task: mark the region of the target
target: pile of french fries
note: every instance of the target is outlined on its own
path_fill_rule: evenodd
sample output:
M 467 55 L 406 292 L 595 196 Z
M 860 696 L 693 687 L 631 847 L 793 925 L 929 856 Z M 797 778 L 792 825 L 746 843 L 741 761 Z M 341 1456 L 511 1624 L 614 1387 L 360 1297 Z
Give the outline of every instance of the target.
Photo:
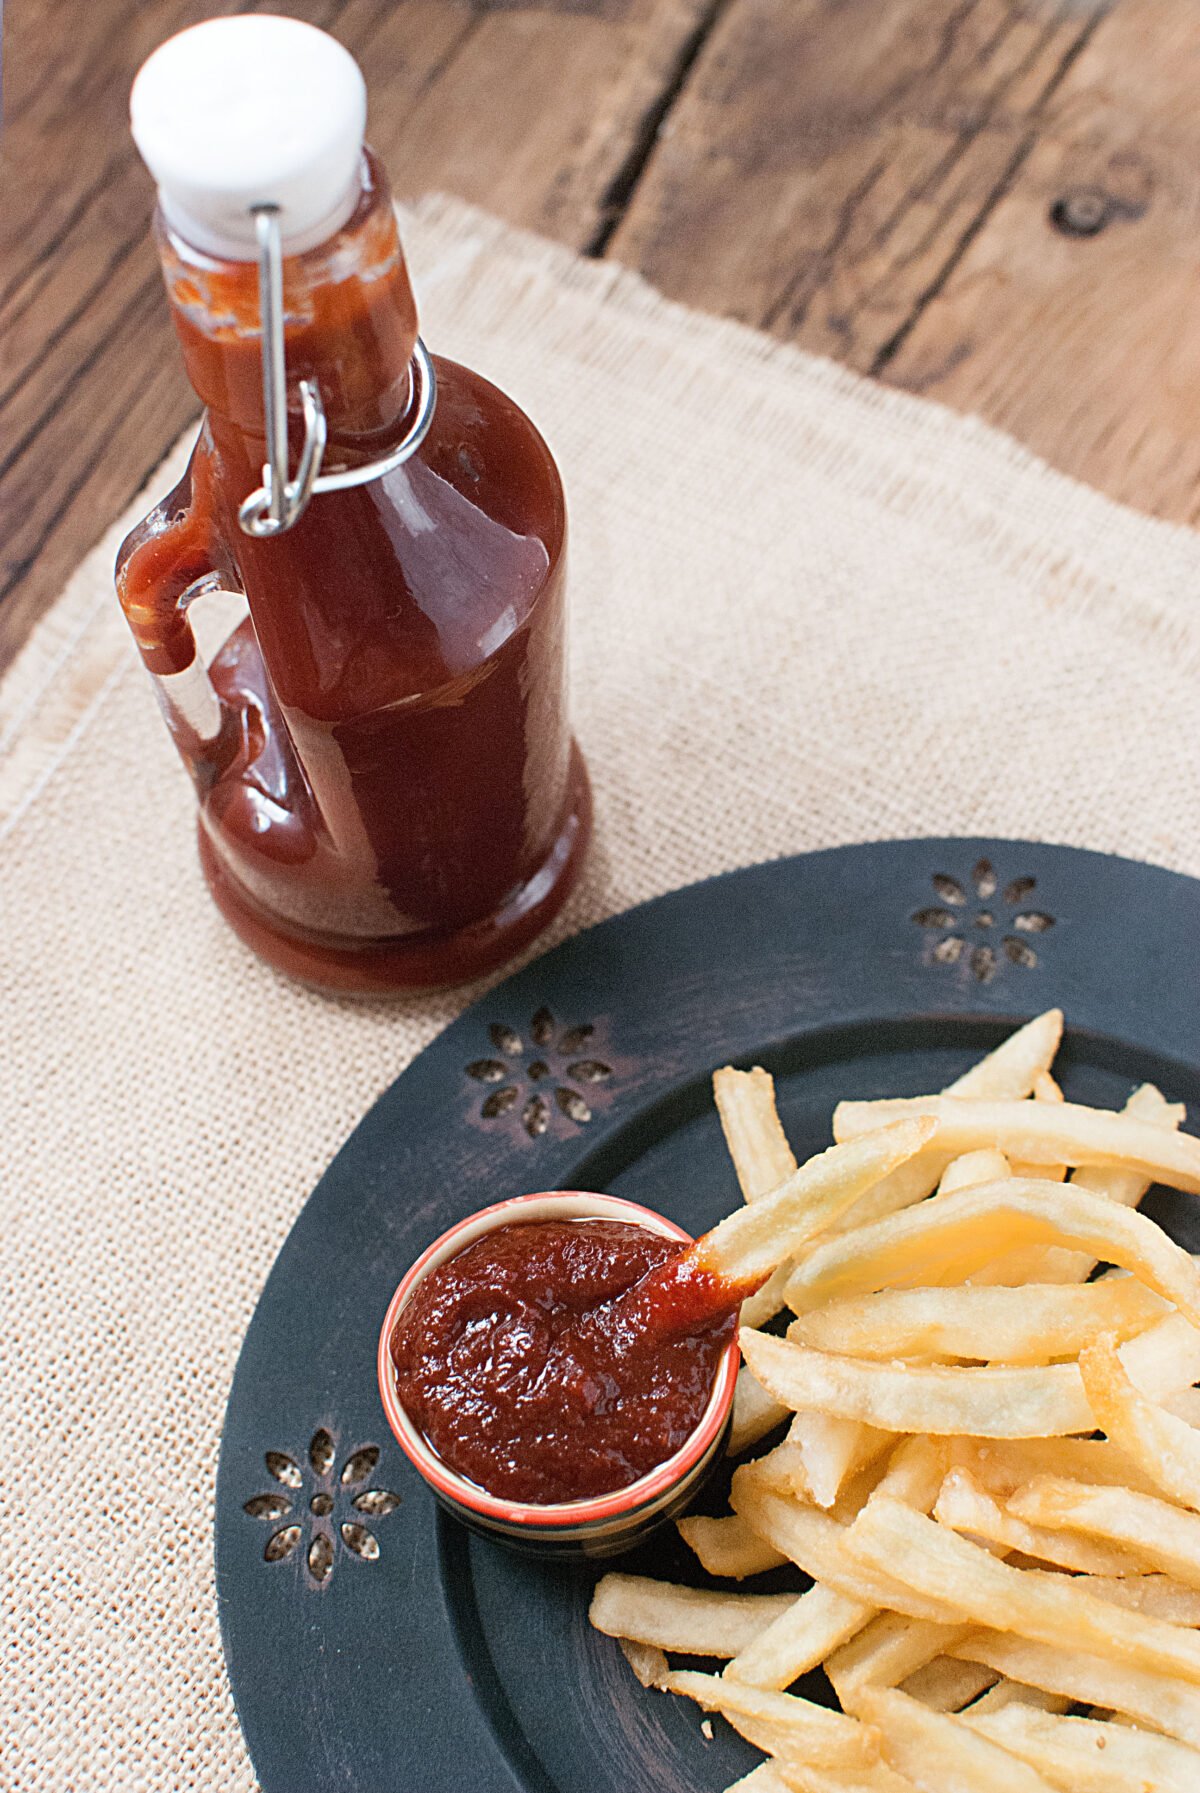
M 798 1169 L 777 1115 L 770 1076 L 725 1068 L 714 1077 L 715 1098 L 746 1204 L 702 1242 L 714 1271 L 769 1280 L 743 1307 L 740 1376 L 729 1450 L 743 1455 L 788 1421 L 783 1441 L 734 1470 L 729 1517 L 683 1519 L 678 1528 L 706 1571 L 726 1585 L 705 1590 L 610 1573 L 596 1586 L 591 1622 L 620 1641 L 639 1680 L 721 1713 L 769 1758 L 736 1784 L 738 1793 L 1200 1793 L 1200 1388 L 1200 1267 L 1136 1206 L 1152 1181 L 1200 1193 L 1200 1140 L 1179 1131 L 1184 1111 L 1145 1084 L 1118 1114 L 1065 1103 L 1051 1073 L 1063 1019 L 1053 1010 L 1024 1027 L 938 1097 L 840 1104 L 834 1115 L 835 1146 Z M 734 1592 L 727 1583 L 791 1562 L 813 1584 L 797 1596 Z M 841 1704 L 840 1712 L 785 1690 L 820 1664 Z M 719 1673 L 670 1666 L 667 1651 L 724 1661 Z M 784 1337 L 760 1329 L 784 1307 L 793 1315 Z

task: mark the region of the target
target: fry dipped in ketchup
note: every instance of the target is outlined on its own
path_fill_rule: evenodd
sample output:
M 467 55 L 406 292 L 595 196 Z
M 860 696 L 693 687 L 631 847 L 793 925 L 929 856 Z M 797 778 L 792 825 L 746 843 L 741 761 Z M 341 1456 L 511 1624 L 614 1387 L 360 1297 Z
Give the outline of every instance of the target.
M 733 1336 L 739 1307 L 796 1248 L 837 1219 L 866 1190 L 928 1143 L 936 1123 L 914 1119 L 832 1148 L 803 1166 L 770 1194 L 732 1214 L 712 1231 L 685 1247 L 635 1224 L 599 1219 L 539 1221 L 497 1227 L 421 1279 L 394 1326 L 389 1345 L 399 1395 L 414 1422 L 450 1468 L 500 1498 L 540 1504 L 587 1498 L 626 1487 L 678 1451 L 701 1420 L 723 1352 Z

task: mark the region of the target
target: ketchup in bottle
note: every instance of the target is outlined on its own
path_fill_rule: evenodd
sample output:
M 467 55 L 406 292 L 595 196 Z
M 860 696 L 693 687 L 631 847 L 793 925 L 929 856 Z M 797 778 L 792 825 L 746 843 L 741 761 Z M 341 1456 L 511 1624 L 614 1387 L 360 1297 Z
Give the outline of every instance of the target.
M 564 571 L 566 517 L 560 476 L 544 441 L 520 408 L 476 372 L 424 352 L 385 175 L 363 143 L 365 88 L 353 58 L 327 35 L 297 20 L 251 15 L 208 21 L 163 44 L 139 73 L 132 98 L 134 137 L 160 188 L 155 231 L 174 323 L 205 418 L 184 479 L 128 537 L 118 555 L 117 592 L 198 797 L 201 866 L 221 911 L 244 941 L 278 968 L 330 990 L 367 994 L 442 985 L 483 973 L 528 943 L 561 907 L 577 877 L 590 833 L 589 781 L 567 722 Z M 277 430 L 274 480 L 264 367 L 273 346 L 263 320 L 273 232 L 282 272 L 281 340 L 286 378 L 286 449 Z M 244 593 L 249 613 L 206 667 L 187 615 L 191 601 L 215 588 Z M 327 434 L 314 491 L 300 489 L 320 423 Z M 397 451 L 418 437 L 436 384 L 431 420 L 418 448 L 397 463 Z

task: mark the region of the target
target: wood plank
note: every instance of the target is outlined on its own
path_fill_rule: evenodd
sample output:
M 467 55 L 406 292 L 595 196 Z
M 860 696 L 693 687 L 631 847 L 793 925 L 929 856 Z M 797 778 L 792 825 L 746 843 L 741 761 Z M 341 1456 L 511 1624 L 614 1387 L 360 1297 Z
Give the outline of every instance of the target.
M 391 105 L 388 70 L 406 42 L 403 21 L 385 22 L 366 48 L 363 64 L 373 91 L 389 93 L 388 107 L 372 113 L 372 132 L 400 194 L 410 196 L 442 188 L 497 212 L 509 220 L 582 248 L 600 227 L 611 186 L 621 175 L 624 159 L 697 28 L 711 11 L 711 0 L 593 0 L 553 10 L 501 5 L 476 14 L 452 61 L 430 80 L 407 109 Z
M 181 373 L 147 234 L 152 193 L 127 135 L 128 86 L 141 59 L 164 35 L 216 10 L 211 0 L 103 0 L 78 21 L 73 0 L 46 0 L 45 7 L 18 12 L 6 59 L 12 74 L 6 148 L 11 165 L 27 171 L 0 230 L 0 669 L 94 539 L 137 490 L 196 408 Z M 592 238 L 662 87 L 668 83 L 712 0 L 569 0 L 539 6 L 471 5 L 453 0 L 292 0 L 288 11 L 331 27 L 362 60 L 371 94 L 370 130 L 403 193 L 442 186 L 580 247 Z
M 128 130 L 128 90 L 141 61 L 160 40 L 202 17 L 234 10 L 237 0 L 152 0 L 115 21 L 111 3 L 80 10 L 67 0 L 48 0 L 44 6 L 20 9 L 12 18 L 6 60 L 5 159 L 10 168 L 20 170 L 23 178 L 9 183 L 0 217 L 0 339 L 8 366 L 21 365 L 8 335 L 31 301 L 41 306 L 47 270 L 59 251 L 72 255 L 78 238 L 104 237 L 110 262 L 136 231 L 143 234 L 149 208 L 144 174 L 131 184 L 126 177 L 137 165 Z M 334 17 L 346 0 L 300 0 L 294 10 L 320 23 Z M 122 218 L 122 210 L 132 202 L 132 216 Z
M 944 275 L 1027 149 L 1039 112 L 1095 24 L 1095 5 L 1048 6 L 1037 0 L 732 0 L 710 36 L 610 249 L 674 297 L 727 313 L 869 372 Z
M 1200 164 L 1200 9 L 1170 0 L 1125 0 L 1096 32 L 1061 87 L 1043 133 L 1005 195 L 886 367 L 886 379 L 986 416 L 1057 465 L 1131 504 L 1170 519 L 1200 523 L 1200 254 L 1196 171 Z
M 34 416 L 68 400 L 69 383 L 82 358 L 103 341 L 113 310 L 111 286 L 129 288 L 131 262 L 137 277 L 154 277 L 156 263 L 149 235 L 154 191 L 132 144 L 127 124 L 128 88 L 144 46 L 133 57 L 123 47 L 121 70 L 99 95 L 94 137 L 111 149 L 108 159 L 80 157 L 76 141 L 59 118 L 50 132 L 49 164 L 43 158 L 40 181 L 26 183 L 14 197 L 13 213 L 21 213 L 19 247 L 0 263 L 10 276 L 0 312 L 0 467 L 24 446 L 13 412 L 23 408 L 17 389 L 34 382 Z M 410 8 L 408 63 L 418 84 L 428 69 L 438 67 L 460 38 L 469 15 L 464 8 L 427 5 Z M 390 11 L 386 0 L 301 0 L 311 23 L 332 23 L 367 35 Z M 207 12 L 207 0 L 161 0 L 156 9 L 164 35 Z M 44 126 L 26 111 L 13 129 L 9 152 L 15 162 L 34 163 L 33 131 L 40 137 Z M 40 206 L 43 181 L 53 196 L 53 206 Z M 394 69 L 392 92 L 399 96 L 402 76 Z M 167 353 L 169 332 L 152 346 Z

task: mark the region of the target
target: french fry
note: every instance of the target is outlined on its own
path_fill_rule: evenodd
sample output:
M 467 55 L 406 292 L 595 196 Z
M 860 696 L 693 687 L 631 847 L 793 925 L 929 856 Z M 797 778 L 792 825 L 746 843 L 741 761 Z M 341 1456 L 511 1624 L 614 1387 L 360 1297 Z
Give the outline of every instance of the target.
M 691 1267 L 760 1286 L 743 1306 L 743 1369 L 729 1448 L 743 1451 L 791 1413 L 784 1441 L 734 1473 L 728 1519 L 685 1518 L 678 1528 L 711 1573 L 738 1579 L 789 1562 L 813 1579 L 807 1593 L 786 1596 L 700 1591 L 616 1573 L 597 1585 L 593 1622 L 617 1637 L 640 1681 L 697 1699 L 773 1755 L 730 1793 L 1033 1793 L 1200 1793 L 1200 1386 L 1200 1266 L 1136 1208 L 1151 1178 L 1200 1193 L 1200 1141 L 1177 1132 L 1184 1114 L 1150 1084 L 1135 1091 L 1119 1115 L 1066 1103 L 1051 1070 L 1063 1018 L 1053 1010 L 1012 1036 L 937 1098 L 839 1106 L 833 1148 L 796 1169 L 766 1071 L 718 1071 L 713 1089 L 746 1204 L 691 1249 Z M 834 1715 L 784 1691 L 820 1663 L 846 1711 Z M 722 1677 L 669 1669 L 666 1648 L 727 1662 Z M 759 1329 L 787 1295 L 796 1316 L 783 1340 Z M 1073 1702 L 1095 1709 L 1091 1721 L 1062 1717 Z M 1089 1283 L 1097 1259 L 1120 1267 Z
M 845 1703 L 846 1689 L 858 1681 L 880 1686 L 897 1686 L 942 1655 L 954 1654 L 957 1645 L 975 1634 L 969 1623 L 943 1624 L 919 1620 L 891 1611 L 881 1611 L 825 1663 L 827 1677 Z M 1113 1605 L 1129 1606 L 1176 1624 L 1194 1624 L 1200 1616 L 1195 1590 L 1182 1588 L 1165 1577 L 1153 1575 L 1116 1578 L 1087 1577 L 1087 1591 Z M 1063 1710 L 1072 1703 L 1069 1697 L 1025 1688 L 1023 1693 L 1052 1709 Z
M 938 1195 L 951 1194 L 961 1189 L 1005 1179 L 1013 1174 L 1012 1167 L 1003 1153 L 991 1148 L 963 1154 L 949 1163 L 937 1187 Z
M 759 1066 L 745 1072 L 726 1066 L 713 1074 L 714 1099 L 726 1142 L 744 1198 L 749 1203 L 771 1192 L 796 1172 L 797 1163 L 781 1124 L 776 1107 L 773 1077 Z
M 1052 1248 L 1028 1248 L 1005 1254 L 997 1262 L 972 1277 L 972 1281 L 1001 1283 L 1016 1286 L 1029 1281 L 1070 1284 L 1084 1282 L 1095 1267 L 1096 1259 L 1089 1254 Z M 1078 1168 L 1071 1177 L 1074 1184 L 1127 1206 L 1136 1206 L 1150 1185 L 1148 1179 L 1135 1172 L 1109 1166 Z M 1122 1112 L 1131 1117 L 1174 1128 L 1183 1120 L 1183 1106 L 1167 1105 L 1153 1085 L 1143 1085 L 1133 1093 Z
M 818 1410 L 879 1427 L 942 1436 L 964 1435 L 1007 1439 L 1043 1438 L 1086 1431 L 1092 1418 L 1076 1363 L 1032 1368 L 911 1367 L 830 1355 L 745 1328 L 740 1335 L 742 1353 L 758 1379 L 778 1400 L 797 1410 Z M 1160 1325 L 1170 1326 L 1179 1316 L 1171 1315 Z M 1176 1369 L 1182 1377 L 1191 1365 Z
M 786 1438 L 766 1454 L 753 1459 L 755 1468 L 769 1476 L 771 1485 L 780 1491 L 791 1494 L 803 1502 L 810 1502 L 812 1497 L 800 1448 Z
M 1172 1413 L 1193 1428 L 1200 1428 L 1200 1388 L 1186 1387 L 1166 1396 L 1162 1404 Z
M 1032 1525 L 1081 1532 L 1124 1550 L 1144 1566 L 1157 1569 L 1192 1587 L 1200 1588 L 1200 1513 L 1185 1511 L 1164 1500 L 1125 1489 L 1099 1487 L 1056 1477 L 1041 1477 L 1013 1495 L 1009 1510 Z
M 922 1793 L 1052 1793 L 1051 1784 L 1025 1763 L 956 1719 L 935 1711 L 897 1690 L 863 1687 L 854 1693 L 853 1710 L 879 1730 L 884 1755 L 890 1766 L 907 1776 Z
M 816 1582 L 806 1592 L 794 1598 L 791 1607 L 731 1660 L 724 1671 L 725 1678 L 781 1692 L 856 1634 L 870 1618 L 873 1609 Z
M 783 1784 L 789 1793 L 916 1793 L 912 1782 L 897 1773 L 881 1760 L 867 1768 L 841 1769 L 817 1768 L 793 1759 L 776 1765 Z
M 1054 1786 L 1075 1793 L 1131 1793 L 1131 1789 L 1147 1789 L 1151 1793 L 1194 1793 L 1200 1785 L 1200 1753 L 1176 1740 L 1089 1719 L 1057 1716 L 1019 1704 L 992 1713 L 962 1715 L 969 1727 L 1039 1769 Z
M 1153 1398 L 1166 1398 L 1182 1394 L 1192 1379 L 1191 1366 L 1197 1361 L 1196 1342 L 1200 1329 L 1181 1313 L 1173 1313 L 1119 1346 L 1119 1355 L 1136 1386 Z M 1131 1458 L 1124 1458 L 1134 1476 L 1140 1473 Z M 1178 1367 L 1166 1361 L 1170 1353 L 1177 1353 Z
M 1017 1101 L 1031 1094 L 1039 1070 L 1048 1070 L 1063 1032 L 1061 1009 L 1049 1009 L 1002 1042 L 942 1092 L 943 1096 L 971 1096 L 982 1101 Z M 935 1142 L 866 1191 L 829 1232 L 841 1232 L 898 1212 L 931 1195 L 951 1163 L 952 1153 L 941 1152 Z M 989 1159 L 997 1177 L 1009 1170 L 1001 1152 Z M 762 1311 L 743 1315 L 743 1325 L 762 1325 Z
M 892 1171 L 860 1196 L 847 1212 L 829 1226 L 828 1234 L 836 1236 L 908 1208 L 922 1201 L 935 1191 L 951 1160 L 952 1155 L 939 1150 L 935 1142 Z M 780 1292 L 778 1306 L 784 1306 L 784 1298 Z
M 765 1760 L 726 1789 L 724 1793 L 790 1793 L 788 1783 L 782 1779 L 772 1761 Z
M 1027 1251 L 1008 1254 L 993 1267 L 986 1279 L 1015 1284 L 1030 1280 L 1060 1283 L 1083 1283 L 1094 1269 L 1096 1260 L 1088 1254 L 1049 1248 L 1039 1258 Z M 1073 1183 L 1125 1206 L 1137 1206 L 1150 1185 L 1148 1179 L 1138 1173 L 1110 1166 L 1078 1168 L 1072 1175 Z M 1144 1084 L 1134 1091 L 1121 1111 L 1129 1117 L 1178 1130 L 1186 1115 L 1183 1105 L 1169 1105 L 1153 1084 Z M 973 1280 L 985 1281 L 984 1274 Z
M 1164 1574 L 1152 1573 L 1127 1574 L 1117 1578 L 1089 1576 L 1087 1585 L 1089 1591 L 1115 1605 L 1127 1606 L 1173 1624 L 1200 1628 L 1200 1589 L 1184 1585 Z
M 980 1665 L 967 1663 L 944 1656 L 938 1656 L 908 1677 L 900 1686 L 900 1690 L 933 1710 L 943 1712 L 959 1712 L 996 1682 L 996 1673 Z
M 1031 1525 L 997 1502 L 975 1482 L 967 1470 L 957 1469 L 946 1475 L 933 1512 L 940 1523 L 1032 1558 L 1091 1575 L 1118 1576 L 1138 1573 L 1144 1566 L 1136 1555 L 1048 1528 Z
M 917 1619 L 889 1610 L 879 1612 L 859 1633 L 831 1655 L 825 1665 L 826 1675 L 845 1706 L 855 1686 L 866 1685 L 888 1687 L 897 1686 L 973 1634 L 969 1624 L 946 1624 Z
M 617 1642 L 636 1678 L 643 1687 L 663 1690 L 670 1671 L 666 1654 L 658 1647 L 618 1636 Z
M 850 1530 L 830 1515 L 773 1491 L 756 1473 L 757 1466 L 750 1465 L 736 1471 L 730 1495 L 735 1511 L 769 1544 L 815 1580 L 873 1609 L 889 1607 L 914 1617 L 954 1622 L 961 1616 L 950 1604 L 924 1597 L 909 1588 L 906 1583 L 884 1572 L 866 1574 L 857 1559 L 848 1555 L 845 1542 Z
M 1150 1179 L 1133 1171 L 1104 1166 L 1079 1168 L 1072 1175 L 1073 1182 L 1124 1206 L 1137 1206 L 1149 1187 Z M 1168 1103 L 1154 1084 L 1144 1083 L 1131 1094 L 1122 1112 L 1133 1119 L 1176 1131 L 1182 1126 L 1186 1116 L 1185 1105 Z
M 1068 1167 L 1062 1163 L 1027 1165 L 1018 1162 L 1011 1165 L 1012 1174 L 1019 1177 L 1040 1176 L 1045 1180 L 1060 1182 L 1066 1179 Z M 1035 1079 L 1032 1094 L 1035 1101 L 1062 1104 L 1065 1099 L 1060 1087 L 1048 1071 L 1042 1071 Z
M 755 1201 L 772 1192 L 797 1171 L 796 1160 L 787 1141 L 776 1108 L 773 1077 L 759 1067 L 744 1073 L 727 1066 L 713 1074 L 714 1095 L 725 1138 L 745 1201 Z M 747 1298 L 742 1307 L 742 1323 L 758 1326 L 766 1323 L 783 1305 L 783 1292 L 788 1272 L 788 1260 L 784 1260 L 772 1273 L 764 1285 Z
M 834 1140 L 844 1143 L 904 1119 L 929 1118 L 938 1122 L 938 1147 L 954 1156 L 989 1146 L 1003 1151 L 1010 1161 L 1034 1164 L 1115 1165 L 1190 1193 L 1200 1193 L 1200 1140 L 1130 1116 L 1073 1104 L 978 1102 L 949 1097 L 840 1103 L 834 1113 Z
M 1172 1499 L 1194 1509 L 1200 1509 L 1200 1431 L 1145 1396 L 1134 1386 L 1120 1357 L 1112 1333 L 1105 1333 L 1079 1352 L 1079 1365 L 1085 1391 L 1098 1427 Z
M 1019 1441 L 957 1440 L 951 1448 L 954 1464 L 968 1468 L 975 1480 L 1002 1501 L 1039 1474 L 1065 1474 L 1075 1480 L 1136 1487 L 1152 1494 L 1157 1488 L 1110 1440 L 1057 1437 Z M 1137 1367 L 1138 1380 L 1154 1379 L 1169 1368 L 1170 1352 L 1177 1347 L 1173 1338 L 1160 1359 L 1151 1364 L 1144 1346 Z M 1174 1316 L 1164 1323 L 1164 1330 L 1189 1338 L 1196 1330 Z M 1123 1349 L 1129 1361 L 1140 1342 L 1135 1340 Z
M 1077 1245 L 1127 1269 L 1200 1326 L 1200 1267 L 1149 1218 L 1070 1184 L 1054 1185 L 1014 1178 L 936 1198 L 904 1212 L 813 1247 L 796 1266 L 788 1282 L 787 1299 L 798 1315 L 834 1299 L 873 1292 L 885 1286 L 909 1287 L 958 1278 L 987 1263 L 990 1255 L 1019 1243 Z
M 1073 1580 L 1015 1569 L 901 1502 L 877 1494 L 841 1539 L 842 1550 L 874 1573 L 890 1575 L 925 1600 L 955 1611 L 958 1618 L 1012 1630 L 1023 1636 L 1065 1649 L 1082 1648 L 1128 1666 L 1175 1677 L 1200 1686 L 1200 1638 L 1140 1612 L 1125 1611 L 1118 1625 L 1113 1622 L 1112 1609 Z
M 1044 1012 L 1006 1038 L 998 1047 L 946 1088 L 944 1094 L 961 1099 L 1000 1101 L 1025 1099 L 1033 1092 L 1038 1076 L 1049 1071 L 1060 1044 L 1064 1019 L 1062 1010 L 1055 1008 Z
M 857 1488 L 861 1469 L 845 1483 L 832 1479 L 822 1488 L 822 1498 L 817 1499 L 810 1478 L 810 1468 L 815 1468 L 819 1477 L 824 1471 L 819 1456 L 815 1464 L 808 1442 L 796 1442 L 790 1436 L 767 1457 L 756 1459 L 757 1464 L 769 1472 L 772 1483 L 801 1501 L 838 1513 L 850 1497 L 850 1489 Z M 874 1437 L 874 1429 L 851 1421 L 840 1421 L 823 1413 L 795 1414 L 794 1420 L 812 1420 L 816 1428 L 822 1429 L 842 1426 Z
M 741 1323 L 760 1326 L 765 1324 L 785 1306 L 784 1292 L 792 1267 L 792 1261 L 789 1256 L 781 1262 L 762 1285 L 741 1304 Z
M 1028 1023 L 946 1088 L 943 1094 L 989 1100 L 1017 1100 L 1030 1096 L 1038 1073 L 1050 1066 L 1061 1037 L 1062 1011 L 1050 1010 Z M 854 1204 L 850 1211 L 829 1230 L 837 1232 L 887 1216 L 927 1197 L 936 1189 L 953 1156 L 940 1150 L 935 1143 L 880 1181 Z M 762 1325 L 764 1316 L 760 1312 L 742 1317 L 745 1324 Z M 996 1175 L 1004 1174 L 1004 1166 L 999 1166 Z
M 1036 1710 L 1058 1713 L 1068 1711 L 1074 1702 L 1067 1696 L 1053 1693 L 1002 1677 L 999 1681 L 978 1699 L 970 1709 L 971 1715 L 981 1715 L 1002 1710 L 1013 1704 L 1027 1705 Z
M 1067 1252 L 1060 1246 L 1033 1247 L 1019 1252 L 1010 1252 L 971 1277 L 972 1282 L 997 1282 L 1018 1288 L 1024 1282 L 1087 1282 L 1097 1261 L 1086 1252 Z M 1136 1207 L 1150 1187 L 1150 1178 L 1112 1165 L 1084 1165 L 1070 1177 L 1074 1185 L 1129 1208 Z M 1152 1083 L 1143 1083 L 1130 1097 L 1121 1111 L 1136 1121 L 1145 1121 L 1174 1130 L 1184 1121 L 1184 1105 L 1166 1103 Z
M 937 1124 L 920 1120 L 856 1139 L 847 1147 L 835 1146 L 811 1159 L 775 1190 L 733 1212 L 684 1252 L 684 1265 L 732 1283 L 763 1281 L 777 1266 L 849 1208 L 862 1192 L 929 1143 Z
M 1029 1245 L 1001 1252 L 985 1265 L 971 1271 L 965 1280 L 970 1287 L 1002 1287 L 1023 1289 L 1037 1284 L 1069 1285 L 1082 1282 L 1087 1279 L 1076 1271 L 1079 1266 L 1095 1264 L 1087 1254 L 1061 1246 Z M 1029 1167 L 1035 1179 L 1040 1174 L 1035 1167 Z
M 1138 1669 L 1070 1647 L 1055 1646 L 1004 1633 L 981 1630 L 950 1646 L 950 1653 L 991 1667 L 1011 1678 L 1069 1699 L 1121 1712 L 1139 1722 L 1200 1748 L 1200 1703 L 1193 1683 Z
M 767 1393 L 744 1365 L 739 1372 L 735 1392 L 730 1431 L 726 1447 L 727 1455 L 737 1455 L 758 1441 L 788 1417 L 789 1410 Z
M 792 1757 L 815 1767 L 866 1768 L 879 1759 L 879 1738 L 870 1726 L 797 1696 L 768 1691 L 696 1671 L 675 1671 L 667 1678 L 666 1689 L 692 1699 L 709 1711 L 720 1711 L 743 1736 L 779 1757 L 781 1770 Z
M 893 1441 L 894 1434 L 858 1422 L 823 1413 L 796 1412 L 787 1435 L 787 1443 L 795 1448 L 799 1471 L 798 1488 L 823 1509 L 832 1507 L 851 1478 L 875 1460 Z
M 942 1443 L 923 1436 L 902 1438 L 861 1427 L 871 1444 L 860 1466 L 844 1482 L 834 1501 L 814 1501 L 844 1524 L 858 1513 L 865 1499 L 879 1487 L 927 1512 L 933 1506 L 949 1459 Z M 754 1461 L 742 1483 L 795 1495 L 803 1504 L 813 1501 L 801 1447 L 788 1439 L 773 1451 Z M 823 1422 L 827 1416 L 819 1414 L 810 1417 Z M 797 1413 L 797 1422 L 811 1416 Z
M 724 1658 L 736 1657 L 794 1605 L 796 1596 L 740 1594 L 695 1589 L 639 1576 L 611 1573 L 604 1575 L 596 1586 L 589 1612 L 590 1624 L 608 1635 L 673 1651 Z
M 788 1559 L 768 1544 L 735 1514 L 728 1517 L 687 1516 L 676 1522 L 679 1533 L 696 1555 L 707 1572 L 716 1576 L 740 1580 L 779 1566 Z
M 1162 1299 L 1132 1276 L 1073 1286 L 915 1288 L 893 1289 L 836 1302 L 799 1317 L 788 1330 L 790 1339 L 823 1351 L 882 1360 L 966 1358 L 1007 1365 L 1040 1365 L 1076 1353 L 1099 1332 L 1114 1332 L 1119 1342 L 1144 1330 L 1168 1311 Z
M 924 1514 L 930 1512 L 937 1498 L 948 1464 L 949 1453 L 942 1441 L 926 1434 L 904 1437 L 893 1451 L 884 1474 L 873 1487 L 871 1492 L 898 1500 Z
M 767 1195 L 796 1172 L 797 1163 L 785 1136 L 776 1108 L 773 1078 L 758 1066 L 746 1073 L 727 1067 L 714 1073 L 713 1088 L 718 1114 L 744 1199 L 749 1202 Z M 742 1306 L 743 1324 L 764 1325 L 782 1306 L 788 1267 L 786 1259 Z

